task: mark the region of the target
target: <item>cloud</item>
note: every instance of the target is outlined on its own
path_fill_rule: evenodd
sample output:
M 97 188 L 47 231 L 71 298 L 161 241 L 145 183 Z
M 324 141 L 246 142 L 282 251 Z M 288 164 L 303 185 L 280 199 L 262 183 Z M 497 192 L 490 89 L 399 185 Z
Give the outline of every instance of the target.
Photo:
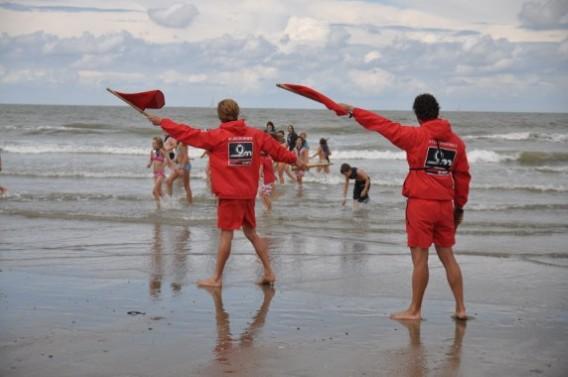
M 370 70 L 353 70 L 349 72 L 349 78 L 357 88 L 368 94 L 380 94 L 389 86 L 393 83 L 394 79 L 392 74 L 380 68 L 374 68 Z
M 197 7 L 189 3 L 176 3 L 166 8 L 153 8 L 148 10 L 148 15 L 150 19 L 159 25 L 170 28 L 184 28 L 188 27 L 199 14 Z
M 0 8 L 7 10 L 19 12 L 49 12 L 72 13 L 136 13 L 141 12 L 140 10 L 117 8 L 109 8 L 87 7 L 65 6 L 45 6 L 47 5 L 39 6 L 11 3 L 7 2 L 8 3 L 0 3 Z
M 529 1 L 524 3 L 519 14 L 519 18 L 523 27 L 530 29 L 541 30 L 568 29 L 568 1 L 564 0 L 548 0 L 546 1 Z

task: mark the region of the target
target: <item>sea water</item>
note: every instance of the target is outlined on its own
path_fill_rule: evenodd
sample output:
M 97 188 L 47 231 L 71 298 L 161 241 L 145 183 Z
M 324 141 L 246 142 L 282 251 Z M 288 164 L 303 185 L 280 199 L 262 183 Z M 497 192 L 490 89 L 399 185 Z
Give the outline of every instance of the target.
M 33 229 L 15 229 L 1 242 L 4 253 L 18 249 L 25 240 L 28 247 L 41 246 L 45 242 L 43 229 L 50 229 L 52 239 L 68 234 L 68 230 L 53 225 L 59 222 L 83 222 L 96 228 L 131 229 L 134 224 L 152 224 L 181 226 L 208 231 L 216 225 L 216 201 L 206 184 L 204 169 L 208 160 L 201 157 L 203 150 L 189 148 L 192 159 L 191 183 L 194 196 L 194 206 L 185 205 L 182 186 L 175 186 L 173 199 L 166 199 L 158 210 L 152 196 L 152 172 L 147 167 L 153 137 L 163 135 L 160 128 L 154 127 L 143 117 L 126 107 L 0 105 L 0 144 L 3 169 L 0 175 L 0 184 L 8 189 L 8 193 L 0 198 L 0 229 L 11 223 L 33 218 Z M 503 256 L 517 255 L 522 257 L 563 263 L 568 254 L 568 114 L 456 112 L 442 113 L 466 143 L 472 178 L 469 201 L 465 208 L 465 220 L 458 233 L 457 253 Z M 243 109 L 242 114 L 250 125 L 262 129 L 269 119 L 281 130 L 292 124 L 298 132 L 307 132 L 311 155 L 315 152 L 320 138 L 328 138 L 333 166 L 329 175 L 312 170 L 306 173 L 303 189 L 291 182 L 277 186 L 272 214 L 266 214 L 259 200 L 256 207 L 259 230 L 264 233 L 355 241 L 360 242 L 364 253 L 389 254 L 406 253 L 404 225 L 405 200 L 401 195 L 401 187 L 408 170 L 405 154 L 376 133 L 367 131 L 351 119 L 337 117 L 330 111 L 298 109 Z M 371 202 L 357 208 L 341 207 L 343 179 L 338 168 L 345 162 L 365 170 L 372 179 Z M 170 108 L 158 114 L 200 128 L 215 128 L 218 124 L 214 108 Z M 412 113 L 385 111 L 383 115 L 403 124 L 417 125 Z M 321 250 L 322 253 L 342 253 L 337 250 Z M 311 245 L 309 250 L 318 250 L 317 245 Z

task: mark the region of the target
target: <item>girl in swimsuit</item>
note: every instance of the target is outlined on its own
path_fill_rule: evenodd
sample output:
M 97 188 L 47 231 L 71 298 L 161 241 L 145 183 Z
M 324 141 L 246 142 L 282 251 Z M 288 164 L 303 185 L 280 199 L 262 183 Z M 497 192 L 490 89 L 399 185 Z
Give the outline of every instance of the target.
M 296 140 L 296 145 L 293 151 L 297 156 L 297 158 L 307 164 L 309 161 L 309 155 L 308 150 L 305 148 L 304 143 L 305 145 L 305 140 L 300 136 L 298 136 Z M 304 174 L 304 170 L 297 170 L 295 171 L 296 177 L 296 179 L 300 186 L 302 186 L 302 182 Z
M 312 157 L 312 158 L 318 156 L 319 158 L 319 163 L 326 164 L 330 164 L 330 159 L 329 157 L 331 154 L 329 147 L 327 143 L 327 139 L 323 138 L 321 138 L 319 142 L 319 146 L 317 150 Z M 322 171 L 327 174 L 329 173 L 329 166 L 321 166 L 317 167 L 317 172 L 321 172 Z
M 156 201 L 160 202 L 159 201 L 162 195 L 162 183 L 165 177 L 165 173 L 164 170 L 166 165 L 170 160 L 166 153 L 162 139 L 159 137 L 154 137 L 152 140 L 152 150 L 150 153 L 150 160 L 146 168 L 152 167 L 153 171 L 154 179 L 154 187 L 152 192 Z
M 174 181 L 181 176 L 186 194 L 186 199 L 190 205 L 192 202 L 192 194 L 190 184 L 190 178 L 191 164 L 188 152 L 188 146 L 178 142 L 178 141 L 171 137 L 167 137 L 166 142 L 168 144 L 166 149 L 176 149 L 175 158 L 175 164 L 172 168 L 172 172 L 166 180 L 167 191 L 170 196 L 172 195 Z

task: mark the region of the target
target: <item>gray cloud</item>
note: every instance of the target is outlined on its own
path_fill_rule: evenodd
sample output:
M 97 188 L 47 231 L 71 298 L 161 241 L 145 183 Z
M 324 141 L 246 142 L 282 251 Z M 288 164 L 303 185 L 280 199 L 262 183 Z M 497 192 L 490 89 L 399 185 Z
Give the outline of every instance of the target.
M 197 7 L 189 3 L 177 3 L 165 8 L 154 8 L 148 10 L 148 15 L 152 21 L 162 26 L 170 28 L 185 28 L 190 25 L 195 18 L 199 13 Z
M 548 0 L 546 1 L 529 1 L 524 3 L 519 14 L 519 18 L 523 27 L 530 29 L 541 30 L 568 29 L 568 1 L 564 0 Z
M 422 42 L 402 34 L 387 45 L 380 47 L 350 43 L 350 35 L 342 26 L 333 25 L 326 44 L 283 51 L 263 37 L 251 36 L 237 38 L 229 35 L 197 42 L 152 43 L 125 32 L 97 36 L 87 33 L 71 38 L 62 38 L 41 32 L 20 36 L 0 35 L 0 84 L 4 89 L 0 95 L 0 103 L 26 97 L 30 103 L 36 98 L 64 96 L 71 102 L 81 100 L 87 103 L 112 103 L 103 90 L 105 86 L 135 90 L 148 87 L 159 87 L 168 94 L 168 104 L 209 105 L 211 98 L 219 98 L 230 94 L 260 106 L 306 106 L 302 99 L 284 95 L 273 88 L 275 82 L 296 82 L 312 85 L 339 100 L 352 101 L 362 106 L 376 107 L 375 99 L 380 98 L 382 108 L 399 108 L 418 92 L 428 90 L 439 95 L 446 109 L 469 103 L 498 106 L 507 109 L 529 110 L 532 103 L 546 103 L 545 98 L 568 99 L 568 40 L 561 43 L 517 43 L 484 35 L 467 35 L 460 39 L 451 39 L 440 42 Z
M 41 6 L 20 4 L 14 3 L 6 2 L 4 3 L 0 3 L 0 8 L 13 11 L 22 12 L 30 12 L 34 11 L 45 12 L 77 13 L 85 13 L 89 12 L 104 13 L 136 13 L 141 11 L 132 9 L 114 8 L 83 7 L 65 6 L 51 6 L 45 5 Z

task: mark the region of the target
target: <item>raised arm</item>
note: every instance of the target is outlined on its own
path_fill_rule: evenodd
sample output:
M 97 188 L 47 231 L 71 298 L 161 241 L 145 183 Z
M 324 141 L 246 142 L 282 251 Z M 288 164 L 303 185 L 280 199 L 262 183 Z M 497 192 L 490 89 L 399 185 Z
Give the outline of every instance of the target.
M 369 130 L 379 133 L 396 146 L 401 149 L 406 150 L 410 149 L 417 144 L 418 139 L 421 137 L 421 132 L 419 127 L 405 126 L 390 120 L 378 114 L 360 108 L 356 108 L 350 105 L 344 104 L 340 104 L 347 111 L 351 114 L 360 125 Z
M 211 136 L 209 131 L 197 129 L 185 124 L 178 124 L 169 119 L 159 117 L 148 113 L 148 119 L 156 126 L 161 126 L 163 130 L 175 139 L 183 143 L 184 144 L 208 150 L 214 147 L 216 141 Z

